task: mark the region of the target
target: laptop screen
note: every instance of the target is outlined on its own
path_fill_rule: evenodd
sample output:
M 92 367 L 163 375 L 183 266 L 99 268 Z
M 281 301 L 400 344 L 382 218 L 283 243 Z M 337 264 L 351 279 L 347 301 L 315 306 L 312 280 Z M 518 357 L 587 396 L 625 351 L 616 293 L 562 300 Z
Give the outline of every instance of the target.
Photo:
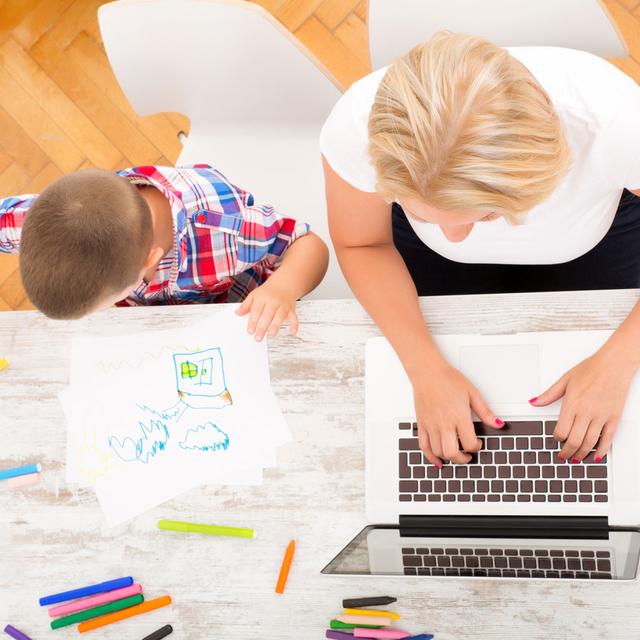
M 607 539 L 489 538 L 415 537 L 401 536 L 398 527 L 370 526 L 365 529 L 323 569 L 322 573 L 334 575 L 380 575 L 428 577 L 469 577 L 608 580 L 630 580 L 636 577 L 640 544 L 640 533 L 636 531 L 611 530 Z

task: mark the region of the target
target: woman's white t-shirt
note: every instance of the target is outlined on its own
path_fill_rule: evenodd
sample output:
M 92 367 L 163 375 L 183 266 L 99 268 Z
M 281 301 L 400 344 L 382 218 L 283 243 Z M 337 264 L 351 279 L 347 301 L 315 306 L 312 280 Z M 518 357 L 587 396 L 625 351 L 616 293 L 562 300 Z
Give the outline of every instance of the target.
M 513 226 L 503 219 L 475 224 L 469 236 L 460 243 L 448 242 L 438 225 L 409 220 L 416 233 L 425 244 L 446 258 L 467 263 L 538 264 L 562 263 L 581 256 L 594 247 L 606 234 L 615 216 L 623 188 L 640 190 L 640 87 L 629 77 L 605 60 L 581 51 L 551 47 L 517 47 L 508 49 L 511 55 L 524 64 L 548 94 L 559 117 L 571 150 L 572 162 L 569 171 L 549 198 L 528 213 L 523 224 Z M 368 150 L 368 119 L 378 88 L 387 68 L 368 75 L 351 86 L 334 107 L 321 132 L 320 145 L 322 154 L 335 172 L 354 187 L 365 192 L 376 192 L 376 178 Z

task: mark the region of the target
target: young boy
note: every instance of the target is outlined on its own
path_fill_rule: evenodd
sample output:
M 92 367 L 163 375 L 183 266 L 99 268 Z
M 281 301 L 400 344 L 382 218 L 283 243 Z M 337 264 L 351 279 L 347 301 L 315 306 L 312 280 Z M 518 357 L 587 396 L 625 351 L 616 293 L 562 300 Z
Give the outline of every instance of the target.
M 270 207 L 255 205 L 252 195 L 230 184 L 222 174 L 209 166 L 203 164 L 181 168 L 146 166 L 127 169 L 114 173 L 94 168 L 67 175 L 48 186 L 40 196 L 30 195 L 0 199 L 0 252 L 20 253 L 20 270 L 25 290 L 32 303 L 50 318 L 74 319 L 115 304 L 119 306 L 219 302 L 243 302 L 237 313 L 250 315 L 248 329 L 259 341 L 265 334 L 274 335 L 286 319 L 293 335 L 297 330 L 295 301 L 318 285 L 327 270 L 328 252 L 323 240 L 309 231 L 309 225 L 280 215 Z

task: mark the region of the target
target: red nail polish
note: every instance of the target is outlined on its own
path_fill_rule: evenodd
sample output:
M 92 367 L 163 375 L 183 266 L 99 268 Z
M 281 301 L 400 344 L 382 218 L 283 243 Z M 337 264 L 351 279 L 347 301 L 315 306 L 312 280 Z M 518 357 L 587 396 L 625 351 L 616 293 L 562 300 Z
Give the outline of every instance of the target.
M 566 461 L 566 459 L 564 457 L 558 456 L 558 459 L 562 462 Z
M 571 464 L 575 464 L 580 462 L 580 460 L 576 458 L 573 458 L 571 462 L 573 463 Z
M 536 396 L 528 400 L 529 403 L 531 404 L 535 403 L 538 399 L 540 397 Z
M 503 427 L 505 424 L 505 422 L 499 418 L 496 418 L 495 423 L 498 425 L 496 426 Z
M 442 464 L 437 464 L 435 465 L 438 470 L 440 470 L 442 468 Z
M 596 457 L 595 456 L 594 460 L 597 464 L 598 463 L 602 461 L 602 458 L 600 457 Z

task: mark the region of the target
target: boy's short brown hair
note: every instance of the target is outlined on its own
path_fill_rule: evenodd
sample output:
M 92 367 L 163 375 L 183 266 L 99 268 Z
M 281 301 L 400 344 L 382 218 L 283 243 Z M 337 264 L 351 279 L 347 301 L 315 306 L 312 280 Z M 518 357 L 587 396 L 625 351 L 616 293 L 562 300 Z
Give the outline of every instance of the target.
M 88 169 L 62 177 L 47 187 L 28 211 L 22 230 L 20 244 L 20 270 L 25 290 L 31 302 L 48 317 L 60 319 L 72 319 L 80 317 L 95 309 L 102 299 L 134 285 L 144 264 L 152 242 L 152 223 L 149 208 L 135 186 L 125 179 L 105 170 Z

